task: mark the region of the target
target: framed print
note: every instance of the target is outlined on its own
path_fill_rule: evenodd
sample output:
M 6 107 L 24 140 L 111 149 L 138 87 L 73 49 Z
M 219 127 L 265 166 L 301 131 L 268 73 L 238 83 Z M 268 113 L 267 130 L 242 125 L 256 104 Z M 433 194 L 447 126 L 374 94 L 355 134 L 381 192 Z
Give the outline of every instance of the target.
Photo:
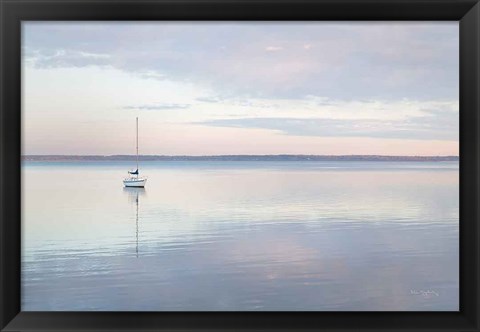
M 475 1 L 258 1 L 43 1 L 2 0 L 1 173 L 1 331 L 156 329 L 319 330 L 396 329 L 478 331 L 478 246 L 479 4 Z

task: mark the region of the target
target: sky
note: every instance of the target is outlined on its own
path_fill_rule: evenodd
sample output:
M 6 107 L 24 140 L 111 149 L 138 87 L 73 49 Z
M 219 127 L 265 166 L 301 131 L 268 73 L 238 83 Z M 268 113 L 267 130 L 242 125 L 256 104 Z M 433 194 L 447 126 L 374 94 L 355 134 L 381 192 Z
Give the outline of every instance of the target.
M 34 22 L 22 22 L 22 154 L 98 155 L 135 154 L 135 117 L 139 118 L 139 153 L 161 155 L 289 154 L 344 155 L 348 154 L 383 155 L 459 155 L 459 27 L 457 22 Z

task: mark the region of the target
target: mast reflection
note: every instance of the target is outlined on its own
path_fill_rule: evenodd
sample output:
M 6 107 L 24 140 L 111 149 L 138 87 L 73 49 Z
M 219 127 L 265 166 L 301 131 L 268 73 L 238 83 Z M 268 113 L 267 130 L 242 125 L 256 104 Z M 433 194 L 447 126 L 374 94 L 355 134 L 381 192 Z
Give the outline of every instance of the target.
M 126 193 L 128 197 L 129 203 L 135 204 L 136 208 L 136 215 L 135 219 L 136 229 L 136 257 L 138 257 L 139 251 L 138 247 L 139 229 L 139 198 L 140 196 L 144 196 L 146 192 L 144 188 L 128 187 L 124 187 L 123 189 L 124 193 Z

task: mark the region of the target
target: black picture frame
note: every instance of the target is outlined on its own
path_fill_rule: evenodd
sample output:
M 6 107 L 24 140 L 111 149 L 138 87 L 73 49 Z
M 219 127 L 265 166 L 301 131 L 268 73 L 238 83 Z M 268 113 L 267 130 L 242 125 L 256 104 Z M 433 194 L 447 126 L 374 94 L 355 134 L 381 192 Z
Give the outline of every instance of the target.
M 1 56 L 0 121 L 1 129 L 0 152 L 0 209 L 1 213 L 0 226 L 1 241 L 0 324 L 1 331 L 27 331 L 173 330 L 361 330 L 410 330 L 479 331 L 479 229 L 478 224 L 479 182 L 480 58 L 480 4 L 475 0 L 262 0 L 117 0 L 0 0 L 1 38 Z M 21 22 L 26 20 L 236 20 L 240 21 L 251 20 L 396 20 L 459 21 L 460 27 L 460 312 L 205 312 L 20 312 L 20 258 L 21 176 Z

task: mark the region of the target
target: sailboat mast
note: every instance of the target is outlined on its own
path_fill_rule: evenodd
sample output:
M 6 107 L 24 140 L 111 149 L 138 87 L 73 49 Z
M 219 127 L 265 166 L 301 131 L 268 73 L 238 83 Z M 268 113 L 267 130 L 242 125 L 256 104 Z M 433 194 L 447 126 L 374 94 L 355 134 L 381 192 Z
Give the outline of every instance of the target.
M 137 178 L 138 176 L 138 116 L 136 119 L 136 155 L 137 169 L 136 167 L 137 171 Z

